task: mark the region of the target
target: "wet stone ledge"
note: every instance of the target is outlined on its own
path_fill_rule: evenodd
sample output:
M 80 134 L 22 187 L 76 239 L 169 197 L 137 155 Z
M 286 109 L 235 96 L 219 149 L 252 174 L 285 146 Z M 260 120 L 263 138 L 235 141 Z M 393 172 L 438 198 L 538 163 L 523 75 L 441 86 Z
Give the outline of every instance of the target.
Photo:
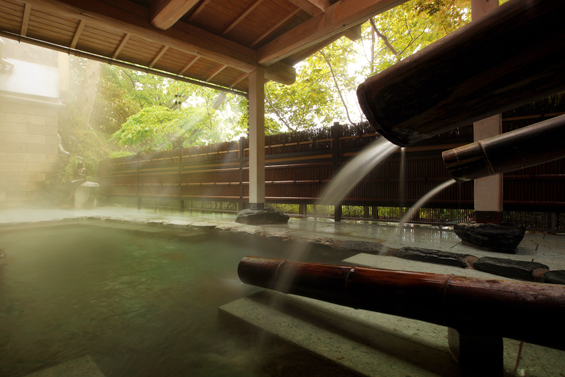
M 497 275 L 520 280 L 544 282 L 543 276 L 549 269 L 549 267 L 541 263 L 515 260 L 510 259 L 487 257 L 482 257 L 473 263 L 473 268 L 477 270 Z
M 477 259 L 473 256 L 468 254 L 462 254 L 437 250 L 412 247 L 403 247 L 395 251 L 394 255 L 400 258 L 405 259 L 425 262 L 456 267 L 465 268 L 470 267 L 469 260 L 471 258 Z
M 235 221 L 237 223 L 252 225 L 273 224 L 287 224 L 290 217 L 272 208 L 266 208 L 258 211 L 257 210 L 245 209 L 239 212 Z
M 454 230 L 457 235 L 463 242 L 481 247 L 492 251 L 513 254 L 517 253 L 517 248 L 524 237 L 526 231 L 525 227 L 521 225 L 503 224 L 460 223 L 454 226 Z

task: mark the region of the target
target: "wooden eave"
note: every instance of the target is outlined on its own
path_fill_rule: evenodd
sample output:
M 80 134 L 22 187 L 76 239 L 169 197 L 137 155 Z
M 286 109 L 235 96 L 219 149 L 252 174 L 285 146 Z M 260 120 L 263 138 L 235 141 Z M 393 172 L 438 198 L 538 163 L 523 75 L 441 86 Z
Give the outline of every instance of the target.
M 261 66 L 265 68 L 265 79 L 291 85 L 297 76 L 292 65 L 304 59 L 343 35 L 354 35 L 349 29 L 356 27 L 371 17 L 407 0 L 12 0 L 0 0 L 0 36 L 21 40 L 77 55 L 124 65 L 133 64 L 154 73 L 162 72 L 170 76 L 196 80 L 209 85 L 247 92 L 249 74 Z

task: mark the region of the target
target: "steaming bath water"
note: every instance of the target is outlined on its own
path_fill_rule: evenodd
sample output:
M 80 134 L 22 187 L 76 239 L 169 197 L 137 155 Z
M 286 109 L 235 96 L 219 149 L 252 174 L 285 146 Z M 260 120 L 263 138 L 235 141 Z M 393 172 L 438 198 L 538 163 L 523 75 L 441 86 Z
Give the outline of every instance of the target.
M 7 263 L 0 266 L 0 376 L 23 376 L 89 355 L 106 377 L 119 376 L 153 377 L 158 376 L 252 376 L 293 375 L 292 368 L 299 368 L 315 376 L 333 375 L 335 367 L 286 345 L 259 349 L 255 342 L 244 341 L 237 329 L 218 322 L 218 307 L 259 290 L 241 283 L 237 276 L 237 266 L 241 258 L 249 254 L 268 257 L 288 257 L 281 246 L 273 241 L 226 235 L 220 232 L 174 231 L 157 226 L 145 226 L 138 229 L 115 229 L 116 225 L 90 221 L 77 225 L 53 226 L 30 230 L 8 230 L 0 228 L 0 248 L 5 249 Z M 310 249 L 302 258 L 306 260 L 335 263 L 348 255 L 341 255 L 332 261 L 319 250 Z

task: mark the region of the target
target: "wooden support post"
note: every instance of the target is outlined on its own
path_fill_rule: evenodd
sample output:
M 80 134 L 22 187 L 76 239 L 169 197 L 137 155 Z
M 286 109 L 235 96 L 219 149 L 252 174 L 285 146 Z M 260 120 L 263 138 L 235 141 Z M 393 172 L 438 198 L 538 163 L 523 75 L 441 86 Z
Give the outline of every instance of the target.
M 179 148 L 179 198 L 180 204 L 179 202 L 180 207 L 179 210 L 182 214 L 184 211 L 184 201 L 182 198 L 182 180 L 183 160 L 183 149 L 182 144 Z
M 136 191 L 137 205 L 137 209 L 141 209 L 141 198 L 139 195 L 139 189 L 140 181 L 139 177 L 140 167 L 140 155 L 138 152 L 137 156 L 137 160 L 136 183 Z
M 244 193 L 243 179 L 244 175 L 243 171 L 244 159 L 244 144 L 245 138 L 241 136 L 238 142 L 239 171 L 239 192 L 238 211 L 244 210 L 244 203 L 243 199 Z
M 452 328 L 448 328 L 448 341 L 450 350 L 453 355 L 459 362 L 459 375 L 463 377 L 473 377 L 477 376 L 494 377 L 502 377 L 504 369 L 503 366 L 503 339 L 499 336 L 485 335 L 458 331 Z
M 263 68 L 258 68 L 249 75 L 249 196 L 250 208 L 253 210 L 263 210 L 265 201 L 265 143 L 264 120 L 264 72 Z
M 557 233 L 558 223 L 558 214 L 554 212 L 553 211 L 550 215 L 551 217 L 551 221 L 550 234 L 555 234 Z
M 334 206 L 334 221 L 336 222 L 340 222 L 342 217 L 342 206 L 341 204 Z
M 372 215 L 373 219 L 378 219 L 379 217 L 378 210 L 378 206 L 372 206 Z
M 492 176 L 475 180 L 474 185 L 474 193 L 476 221 L 482 223 L 500 223 L 502 219 L 503 201 L 503 178 L 502 174 Z M 474 140 L 477 141 L 492 137 L 502 133 L 502 126 L 501 115 L 497 114 L 474 123 Z M 473 22 L 498 8 L 498 0 L 472 0 L 471 2 Z
M 369 206 L 365 206 L 363 207 L 364 211 L 363 217 L 365 218 L 369 218 L 370 216 Z
M 304 217 L 306 217 L 307 212 L 306 205 L 307 204 L 299 204 L 299 214 L 303 216 Z
M 339 136 L 340 126 L 339 122 L 334 122 L 334 123 L 331 129 L 332 137 L 333 141 L 332 142 L 332 148 L 333 170 L 333 177 L 336 177 L 339 169 L 339 159 L 340 143 Z M 341 203 L 335 205 L 334 210 L 334 221 L 338 222 L 341 221 L 342 213 L 342 208 Z
M 318 215 L 317 207 L 314 203 L 313 207 L 314 221 L 317 221 Z

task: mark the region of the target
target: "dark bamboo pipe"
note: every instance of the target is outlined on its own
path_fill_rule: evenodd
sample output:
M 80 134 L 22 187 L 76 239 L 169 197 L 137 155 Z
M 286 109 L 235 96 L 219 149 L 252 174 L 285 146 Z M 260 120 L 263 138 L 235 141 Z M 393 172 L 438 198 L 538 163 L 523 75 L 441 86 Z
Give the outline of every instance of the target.
M 460 147 L 445 151 L 441 153 L 446 167 L 454 179 L 458 181 L 467 181 L 537 165 L 565 157 L 565 114 L 551 119 L 493 137 Z
M 287 293 L 295 294 L 346 306 L 410 318 L 455 328 L 466 333 L 501 336 L 565 350 L 565 327 L 562 322 L 565 317 L 565 288 L 546 284 L 524 283 L 503 280 L 485 279 L 448 275 L 302 262 L 268 258 L 246 257 L 239 263 L 238 272 L 241 282 Z
M 382 72 L 368 79 L 358 87 L 357 94 L 360 105 L 369 122 L 390 141 L 400 146 L 407 146 L 422 140 L 481 119 L 565 90 L 565 28 L 562 23 L 565 12 L 565 1 L 547 0 L 512 0 L 485 16 L 456 31 Z

